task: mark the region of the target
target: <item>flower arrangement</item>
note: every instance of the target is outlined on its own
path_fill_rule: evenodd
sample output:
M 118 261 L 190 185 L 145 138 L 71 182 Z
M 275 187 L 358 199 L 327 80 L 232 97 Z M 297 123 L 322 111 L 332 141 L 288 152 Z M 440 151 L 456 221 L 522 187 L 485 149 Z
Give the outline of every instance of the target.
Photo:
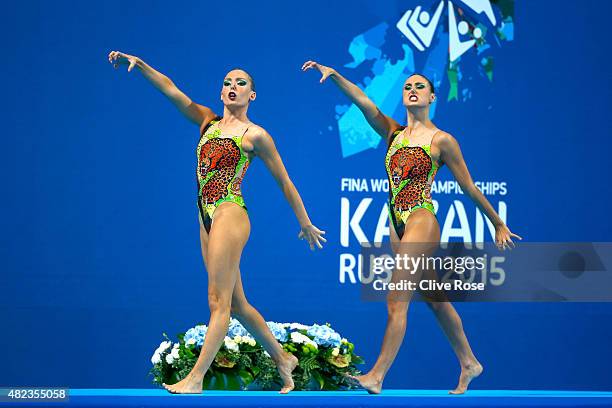
M 309 326 L 297 323 L 286 323 L 266 322 L 269 328 L 284 350 L 293 354 L 300 360 L 293 374 L 295 390 L 341 390 L 354 388 L 353 383 L 346 378 L 346 374 L 355 375 L 361 374 L 355 364 L 363 364 L 363 360 L 354 353 L 354 345 L 331 328 L 329 324 Z M 237 320 L 231 319 L 226 337 L 211 366 L 204 377 L 203 389 L 241 390 L 276 390 L 281 388 L 281 381 L 274 362 L 263 348 Z M 200 324 L 178 335 L 178 342 L 172 342 L 164 332 L 164 339 L 155 351 L 151 359 L 153 366 L 150 372 L 156 385 L 177 383 L 190 372 L 198 358 L 207 333 L 207 325 Z

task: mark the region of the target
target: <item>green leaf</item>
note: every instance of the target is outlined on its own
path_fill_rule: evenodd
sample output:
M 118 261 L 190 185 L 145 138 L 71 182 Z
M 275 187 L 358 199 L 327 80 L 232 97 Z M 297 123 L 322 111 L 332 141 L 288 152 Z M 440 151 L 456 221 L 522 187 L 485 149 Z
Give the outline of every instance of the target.
M 254 379 L 253 375 L 246 370 L 239 370 L 238 374 L 242 382 L 245 387 L 249 385 Z
M 213 387 L 215 386 L 216 380 L 215 376 L 208 372 L 205 376 L 203 382 L 203 389 L 208 389 L 206 390 L 214 389 Z
M 365 362 L 363 358 L 359 356 L 353 354 L 351 357 L 351 362 L 354 364 L 364 364 L 364 362 Z
M 217 372 L 214 374 L 215 382 L 214 387 L 213 389 L 217 390 L 221 390 L 225 389 L 224 378 L 222 373 L 221 372 Z
M 316 370 L 312 370 L 311 373 L 312 377 L 316 380 L 319 385 L 319 389 L 323 389 L 323 388 L 325 381 L 322 375 Z
M 240 377 L 237 375 L 233 374 L 229 374 L 223 373 L 222 375 L 224 379 L 224 383 L 225 387 L 224 389 L 229 390 L 241 390 L 241 386 Z

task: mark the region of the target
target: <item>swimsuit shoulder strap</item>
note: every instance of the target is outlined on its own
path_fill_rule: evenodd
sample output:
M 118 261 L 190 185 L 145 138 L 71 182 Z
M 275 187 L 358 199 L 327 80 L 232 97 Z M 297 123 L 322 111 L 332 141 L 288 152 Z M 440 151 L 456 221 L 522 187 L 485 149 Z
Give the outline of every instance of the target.
M 431 144 L 435 135 L 441 131 L 440 129 L 436 129 L 433 133 L 430 139 L 429 144 L 431 147 Z
M 405 126 L 401 126 L 399 127 L 393 131 L 392 135 L 389 137 L 388 146 L 389 147 L 390 147 L 394 140 L 406 127 Z
M 241 138 L 245 136 L 246 132 L 249 130 L 250 126 L 251 125 L 247 125 L 247 126 L 242 135 Z

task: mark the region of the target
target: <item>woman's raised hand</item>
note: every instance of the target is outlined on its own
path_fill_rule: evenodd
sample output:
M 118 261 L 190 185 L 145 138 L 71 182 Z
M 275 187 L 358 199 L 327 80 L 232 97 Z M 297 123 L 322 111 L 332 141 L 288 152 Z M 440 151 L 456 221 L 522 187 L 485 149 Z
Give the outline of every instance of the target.
M 302 71 L 306 71 L 310 69 L 317 69 L 322 75 L 320 81 L 320 83 L 322 83 L 331 75 L 335 74 L 336 72 L 334 69 L 320 64 L 314 61 L 310 61 L 305 62 L 302 67 Z
M 326 232 L 320 230 L 316 227 L 312 224 L 303 227 L 298 235 L 298 239 L 304 239 L 308 241 L 311 250 L 315 250 L 314 249 L 315 244 L 319 249 L 322 249 L 322 245 L 321 242 L 326 242 L 326 240 L 323 236 Z
M 111 51 L 108 56 L 108 59 L 111 64 L 113 64 L 114 68 L 118 68 L 119 65 L 128 65 L 129 63 L 128 70 L 129 73 L 136 65 L 138 61 L 138 57 L 123 53 L 119 51 Z
M 516 234 L 512 233 L 509 229 L 504 223 L 496 227 L 495 238 L 495 242 L 498 249 L 503 250 L 508 249 L 512 249 L 515 245 L 511 238 L 513 237 L 522 240 L 522 238 Z

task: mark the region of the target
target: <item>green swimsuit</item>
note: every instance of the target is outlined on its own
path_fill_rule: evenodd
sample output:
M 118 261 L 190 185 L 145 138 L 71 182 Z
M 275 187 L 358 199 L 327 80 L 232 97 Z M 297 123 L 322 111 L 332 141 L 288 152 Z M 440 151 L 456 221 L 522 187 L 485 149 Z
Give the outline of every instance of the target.
M 242 140 L 248 128 L 244 132 L 242 136 L 230 135 L 223 135 L 218 125 L 221 118 L 217 117 L 206 126 L 200 138 L 196 151 L 198 163 L 197 167 L 198 203 L 200 219 L 207 232 L 210 231 L 215 210 L 224 202 L 233 202 L 246 210 L 241 190 L 241 184 L 251 160 L 242 147 Z
M 410 146 L 407 138 L 395 142 L 398 135 L 403 134 L 404 126 L 393 133 L 390 142 L 385 159 L 386 169 L 389 181 L 389 210 L 390 220 L 399 238 L 403 236 L 405 224 L 413 211 L 422 208 L 429 210 L 435 215 L 435 211 L 431 196 L 431 186 L 438 168 L 431 156 L 431 143 L 420 146 Z

